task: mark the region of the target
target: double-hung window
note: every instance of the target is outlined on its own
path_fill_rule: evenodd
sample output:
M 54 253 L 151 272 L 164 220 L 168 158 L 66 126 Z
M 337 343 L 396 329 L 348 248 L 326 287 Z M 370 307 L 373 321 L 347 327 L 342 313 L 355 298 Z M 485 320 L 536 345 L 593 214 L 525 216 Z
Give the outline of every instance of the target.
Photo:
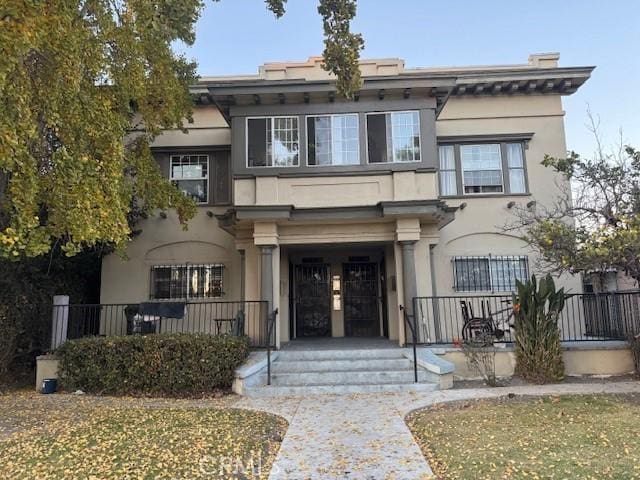
M 420 123 L 418 111 L 405 111 L 401 112 L 367 114 L 367 129 L 368 163 L 417 162 L 421 160 L 420 147 Z
M 170 158 L 170 180 L 186 195 L 192 198 L 198 203 L 208 203 L 209 175 L 209 159 L 208 155 L 189 155 L 172 155 Z
M 151 270 L 151 297 L 155 299 L 181 299 L 223 297 L 223 277 L 224 265 L 220 264 L 186 264 L 184 265 L 169 265 L 153 266 Z
M 485 194 L 527 194 L 525 155 L 524 157 L 524 143 L 520 142 L 499 142 L 471 144 L 465 143 L 453 144 L 441 144 L 438 149 L 439 161 L 439 178 L 440 196 L 447 196 Z
M 460 145 L 460 151 L 462 171 L 463 187 L 465 194 L 483 193 L 499 193 L 504 191 L 503 183 L 502 162 L 500 144 L 479 144 L 475 145 Z
M 524 256 L 491 256 L 453 257 L 454 279 L 454 289 L 459 292 L 489 291 L 506 292 L 514 291 L 516 287 L 516 280 L 524 282 L 528 277 L 528 258 Z
M 308 165 L 314 166 L 333 165 L 348 165 L 359 164 L 359 130 L 357 114 L 345 114 L 341 115 L 333 115 L 311 116 L 307 117 L 307 129 Z
M 299 166 L 299 133 L 298 116 L 285 117 L 247 118 L 247 167 L 288 167 Z

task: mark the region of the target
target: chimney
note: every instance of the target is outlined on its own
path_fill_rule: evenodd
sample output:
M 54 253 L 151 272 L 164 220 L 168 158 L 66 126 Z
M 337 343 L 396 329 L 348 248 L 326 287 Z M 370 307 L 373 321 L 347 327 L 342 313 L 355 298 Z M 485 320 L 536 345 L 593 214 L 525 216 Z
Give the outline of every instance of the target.
M 539 68 L 554 68 L 558 67 L 558 63 L 560 56 L 560 54 L 556 52 L 552 52 L 550 53 L 540 53 L 530 54 L 528 58 L 528 64 L 534 67 Z

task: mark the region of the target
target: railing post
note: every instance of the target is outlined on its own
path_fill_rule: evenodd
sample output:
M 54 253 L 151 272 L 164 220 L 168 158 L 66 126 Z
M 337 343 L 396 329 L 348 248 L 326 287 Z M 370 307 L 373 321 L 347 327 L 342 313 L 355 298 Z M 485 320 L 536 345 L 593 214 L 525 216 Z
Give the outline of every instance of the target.
M 69 295 L 55 295 L 53 298 L 52 321 L 51 332 L 51 350 L 54 350 L 63 344 L 67 340 L 68 330 L 69 304 Z

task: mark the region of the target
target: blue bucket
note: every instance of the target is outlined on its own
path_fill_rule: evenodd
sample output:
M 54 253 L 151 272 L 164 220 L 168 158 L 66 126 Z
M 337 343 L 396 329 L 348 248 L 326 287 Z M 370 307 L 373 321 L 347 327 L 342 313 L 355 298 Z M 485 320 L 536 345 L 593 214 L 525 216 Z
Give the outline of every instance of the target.
M 53 379 L 49 378 L 50 379 L 44 379 L 42 383 L 42 388 L 41 392 L 44 394 L 51 394 L 56 392 L 57 388 L 57 379 Z

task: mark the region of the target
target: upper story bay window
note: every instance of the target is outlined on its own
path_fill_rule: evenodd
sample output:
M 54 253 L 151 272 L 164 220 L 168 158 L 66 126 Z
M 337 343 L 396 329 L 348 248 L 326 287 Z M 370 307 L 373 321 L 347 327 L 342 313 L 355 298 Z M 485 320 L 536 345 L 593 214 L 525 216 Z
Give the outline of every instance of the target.
M 419 112 L 415 111 L 404 111 L 406 112 L 374 113 L 367 115 L 367 129 L 368 163 L 417 162 L 421 161 L 420 148 L 420 125 Z
M 186 195 L 192 198 L 197 203 L 208 203 L 209 161 L 209 155 L 172 155 L 170 158 L 170 180 Z
M 359 154 L 359 127 L 357 114 L 346 114 L 342 115 L 307 116 L 307 139 L 308 165 L 313 166 L 336 165 L 352 165 L 360 163 Z
M 508 143 L 452 144 L 440 145 L 438 149 L 439 157 L 439 178 L 440 196 L 447 196 L 485 194 L 522 194 L 527 193 L 525 158 L 522 141 Z
M 293 116 L 289 117 L 279 117 L 251 118 L 247 119 L 247 167 L 293 167 L 299 165 L 299 132 L 298 117 Z

